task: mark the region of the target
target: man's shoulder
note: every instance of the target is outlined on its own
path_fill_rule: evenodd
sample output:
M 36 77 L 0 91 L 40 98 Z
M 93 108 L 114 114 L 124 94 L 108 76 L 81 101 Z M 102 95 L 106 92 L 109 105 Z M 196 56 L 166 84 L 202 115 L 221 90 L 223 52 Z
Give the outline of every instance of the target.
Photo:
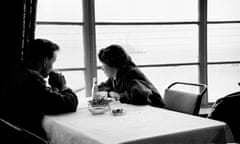
M 239 106 L 240 100 L 240 92 L 237 92 L 230 94 L 224 97 L 217 100 L 214 106 L 214 109 L 216 109 L 216 111 L 224 111 L 228 112 L 234 110 Z
M 226 97 L 225 95 L 224 97 L 217 100 L 217 103 L 224 102 L 237 102 L 235 101 L 240 102 L 240 92 L 235 92 L 230 94 L 229 93 Z
M 33 85 L 39 84 L 41 85 L 45 85 L 45 83 L 46 83 L 44 79 L 38 72 L 27 68 L 24 68 L 23 67 L 21 76 L 22 78 L 25 82 L 26 83 L 31 83 Z

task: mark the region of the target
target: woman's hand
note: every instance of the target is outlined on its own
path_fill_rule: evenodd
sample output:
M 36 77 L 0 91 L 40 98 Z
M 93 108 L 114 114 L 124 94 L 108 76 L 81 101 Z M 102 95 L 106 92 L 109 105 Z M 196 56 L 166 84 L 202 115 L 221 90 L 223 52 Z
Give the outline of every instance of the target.
M 119 100 L 120 98 L 120 94 L 114 91 L 110 91 L 109 94 L 110 97 L 116 99 L 114 100 Z

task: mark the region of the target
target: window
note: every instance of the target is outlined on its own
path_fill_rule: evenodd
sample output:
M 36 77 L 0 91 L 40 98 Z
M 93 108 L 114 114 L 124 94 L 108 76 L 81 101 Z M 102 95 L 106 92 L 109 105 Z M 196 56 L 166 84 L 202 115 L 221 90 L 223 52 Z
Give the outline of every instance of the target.
M 125 48 L 135 62 L 159 90 L 162 95 L 165 88 L 171 83 L 177 81 L 183 81 L 198 82 L 198 36 L 198 0 L 181 0 L 183 1 L 175 0 L 127 0 L 95 0 L 96 38 L 97 52 L 101 48 L 105 47 L 111 44 L 120 44 Z M 106 79 L 105 75 L 99 70 L 98 75 L 100 80 Z M 100 66 L 99 61 L 97 66 Z
M 99 68 L 101 65 L 97 58 L 97 54 L 100 49 L 112 44 L 121 44 L 131 56 L 134 61 L 159 90 L 162 95 L 166 87 L 171 83 L 177 81 L 181 81 L 198 83 L 203 82 L 208 84 L 208 93 L 205 103 L 212 102 L 225 95 L 238 90 L 239 74 L 240 57 L 238 55 L 240 52 L 240 14 L 238 9 L 239 1 L 235 0 L 157 0 L 88 0 L 84 1 L 80 0 L 65 0 L 60 1 L 56 0 L 38 0 L 37 20 L 36 37 L 41 37 L 48 38 L 57 42 L 61 48 L 61 52 L 55 65 L 56 69 L 64 73 L 67 77 L 68 84 L 75 89 L 92 86 L 89 84 L 85 84 L 86 79 L 90 79 L 95 74 L 86 71 L 89 64 L 93 65 L 90 71 L 97 71 L 98 81 L 102 81 L 106 79 L 105 75 Z M 206 20 L 207 31 L 200 30 L 203 23 L 199 20 Z M 84 58 L 89 57 L 98 60 L 95 62 L 89 62 Z M 90 43 L 92 52 L 88 53 L 89 49 L 84 43 Z M 91 24 L 88 28 L 84 30 L 84 24 Z M 199 18 L 207 12 L 207 18 Z M 206 66 L 199 66 L 206 62 Z M 204 59 L 199 58 L 203 54 Z M 85 37 L 91 35 L 90 39 Z M 208 42 L 206 46 L 202 43 Z M 206 50 L 208 53 L 201 53 Z M 95 14 L 87 14 L 91 12 Z M 207 8 L 207 11 L 203 10 Z
M 180 0 L 182 1 L 176 0 L 129 0 L 95 0 L 95 8 L 96 22 L 178 22 L 187 21 L 189 22 L 198 20 L 198 1 L 196 0 Z
M 240 20 L 240 16 L 239 9 L 240 1 L 238 0 L 208 0 L 208 20 L 211 21 L 238 21 Z
M 213 102 L 217 99 L 231 93 L 239 90 L 238 83 L 240 79 L 239 70 L 240 72 L 240 56 L 239 58 L 240 50 L 240 15 L 238 6 L 240 5 L 240 1 L 236 0 L 212 0 L 208 2 L 208 61 L 208 86 L 209 102 Z
M 67 84 L 76 91 L 86 86 L 85 85 L 85 80 L 84 75 L 85 67 L 84 60 L 83 37 L 83 30 L 82 1 L 80 0 L 50 0 L 52 1 L 46 0 L 38 0 L 37 15 L 37 20 L 35 36 L 37 38 L 46 38 L 51 40 L 59 44 L 60 48 L 60 52 L 56 62 L 54 66 L 56 70 L 57 70 L 64 74 L 67 80 Z
M 62 1 L 56 0 L 50 0 L 52 1 L 46 0 L 39 0 L 37 4 L 37 21 L 52 22 L 81 22 L 83 21 L 83 17 L 82 0 L 60 0 Z

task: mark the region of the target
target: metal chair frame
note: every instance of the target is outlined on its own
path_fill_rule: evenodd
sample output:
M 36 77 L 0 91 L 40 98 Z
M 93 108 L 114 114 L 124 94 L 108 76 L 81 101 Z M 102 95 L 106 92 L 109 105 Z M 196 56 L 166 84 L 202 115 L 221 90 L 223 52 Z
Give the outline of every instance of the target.
M 0 129 L 1 133 L 1 134 L 6 133 L 5 135 L 9 135 L 11 137 L 4 137 L 6 140 L 7 144 L 9 143 L 8 140 L 12 141 L 10 142 L 15 142 L 15 141 L 19 143 L 22 143 L 19 141 L 17 141 L 18 139 L 19 138 L 28 144 L 50 144 L 47 141 L 33 133 L 25 129 L 21 128 L 20 127 L 13 124 L 1 118 L 0 117 L 0 122 L 3 127 L 4 125 L 4 127 L 6 131 L 3 131 L 3 129 Z M 14 136 L 18 137 L 16 138 L 16 140 Z M 8 134 L 8 132 L 9 132 L 11 133 Z
M 176 111 L 190 114 L 194 115 L 198 115 L 199 113 L 200 108 L 203 95 L 206 93 L 207 89 L 207 85 L 203 84 L 190 83 L 186 82 L 175 82 L 171 84 L 170 84 L 165 91 L 164 97 L 164 101 L 167 109 Z M 182 85 L 195 86 L 200 87 L 200 91 L 199 94 L 196 94 L 179 90 L 174 90 L 171 88 L 177 85 Z

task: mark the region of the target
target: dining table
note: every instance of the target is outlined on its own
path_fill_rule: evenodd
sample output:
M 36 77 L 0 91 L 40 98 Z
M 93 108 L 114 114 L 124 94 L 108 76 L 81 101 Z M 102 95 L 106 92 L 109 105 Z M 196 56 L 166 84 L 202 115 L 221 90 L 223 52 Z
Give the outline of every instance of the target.
M 234 139 L 230 129 L 226 123 L 206 118 L 168 110 L 164 108 L 155 107 L 147 105 L 141 106 L 117 103 L 111 104 L 105 113 L 93 115 L 89 110 L 88 106 L 80 108 L 75 112 L 71 113 L 56 115 L 52 116 L 48 115 L 44 117 L 42 125 L 47 134 L 50 144 L 153 144 L 168 143 L 172 144 L 177 143 L 192 143 L 190 144 L 199 143 L 226 143 L 233 142 Z M 113 108 L 123 110 L 121 114 L 117 115 L 113 114 Z

